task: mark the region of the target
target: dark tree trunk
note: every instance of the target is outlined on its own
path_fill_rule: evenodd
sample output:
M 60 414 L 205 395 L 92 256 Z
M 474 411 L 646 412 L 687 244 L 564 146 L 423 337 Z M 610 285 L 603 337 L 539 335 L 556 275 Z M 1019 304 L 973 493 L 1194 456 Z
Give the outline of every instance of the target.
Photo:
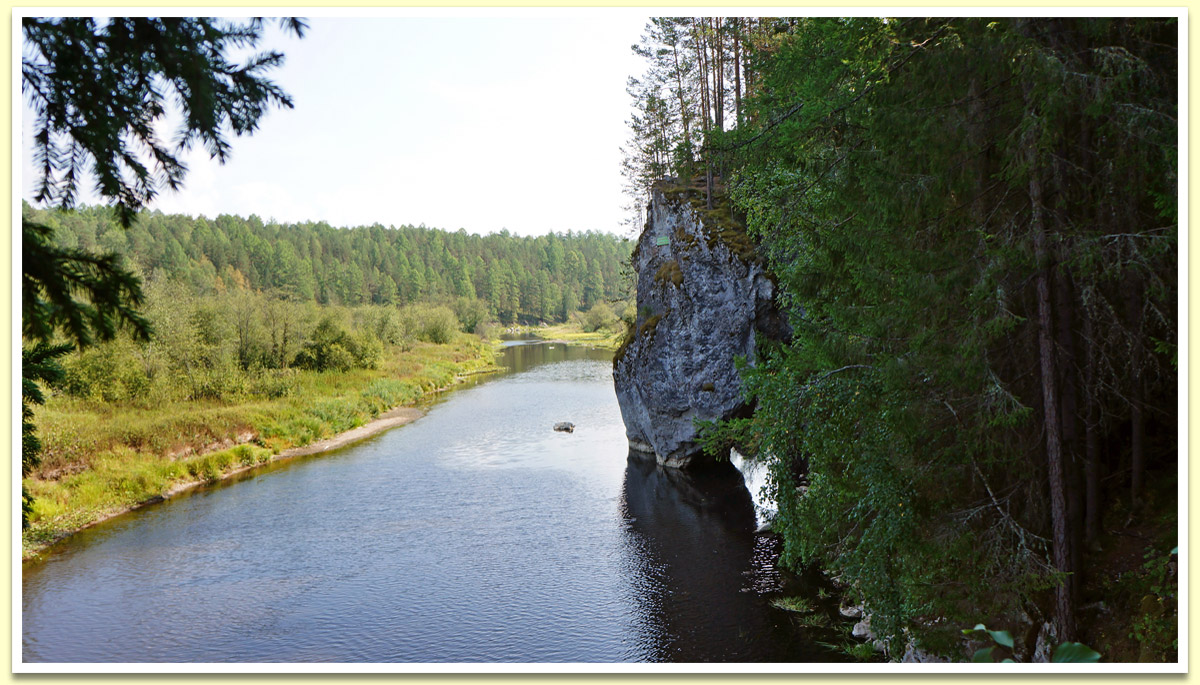
M 1143 296 L 1144 288 L 1141 275 L 1134 273 L 1129 278 L 1127 293 L 1128 312 L 1131 320 L 1132 338 L 1131 353 L 1131 390 L 1130 394 L 1131 416 L 1131 509 L 1136 512 L 1140 506 L 1144 487 L 1145 461 L 1145 435 L 1143 365 L 1144 335 L 1143 320 Z
M 1084 537 L 1087 547 L 1094 550 L 1099 548 L 1101 498 L 1100 479 L 1100 414 L 1097 381 L 1097 353 L 1092 318 L 1085 310 L 1083 317 L 1083 335 L 1085 348 L 1087 352 L 1084 385 L 1086 411 L 1085 430 L 1085 457 L 1084 461 L 1085 485 L 1085 514 Z
M 1057 571 L 1070 574 L 1073 570 L 1070 532 L 1066 494 L 1066 480 L 1060 431 L 1060 398 L 1056 380 L 1054 331 L 1051 308 L 1051 267 L 1044 226 L 1042 187 L 1036 171 L 1038 167 L 1035 161 L 1031 166 L 1029 189 L 1031 204 L 1031 227 L 1035 257 L 1039 266 L 1036 280 L 1039 352 L 1043 403 L 1043 422 L 1045 435 L 1051 510 L 1053 564 Z M 1070 582 L 1065 582 L 1056 587 L 1056 618 L 1059 641 L 1073 640 L 1076 632 L 1073 600 Z
M 1082 457 L 1079 442 L 1078 381 L 1076 349 L 1074 329 L 1074 299 L 1072 276 L 1068 269 L 1060 268 L 1056 275 L 1054 292 L 1056 312 L 1058 361 L 1057 365 L 1060 379 L 1062 444 L 1066 482 L 1069 524 L 1071 540 L 1072 566 L 1077 571 L 1071 577 L 1073 597 L 1078 601 L 1084 566 L 1083 562 L 1084 510 L 1085 506 L 1082 468 Z

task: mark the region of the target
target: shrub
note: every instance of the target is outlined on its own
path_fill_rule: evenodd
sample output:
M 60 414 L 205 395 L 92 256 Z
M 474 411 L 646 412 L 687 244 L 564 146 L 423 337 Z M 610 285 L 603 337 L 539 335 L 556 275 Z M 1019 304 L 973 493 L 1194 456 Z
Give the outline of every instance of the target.
M 444 306 L 410 305 L 401 309 L 400 313 L 403 328 L 410 333 L 414 338 L 437 344 L 445 344 L 452 341 L 459 329 L 459 319 L 452 310 Z
M 619 320 L 617 316 L 606 302 L 601 301 L 595 303 L 592 308 L 583 314 L 581 318 L 581 326 L 585 332 L 593 332 L 603 328 L 610 328 L 616 324 Z
M 321 371 L 330 370 L 347 371 L 353 368 L 375 368 L 382 352 L 382 343 L 369 335 L 354 335 L 345 330 L 332 316 L 326 316 L 315 328 L 309 341 L 305 343 L 293 362 L 295 366 Z
M 487 304 L 477 299 L 464 297 L 460 297 L 455 301 L 454 312 L 460 324 L 460 329 L 464 332 L 473 332 L 487 321 L 489 314 L 489 310 Z
M 136 355 L 136 346 L 131 342 L 124 339 L 94 346 L 80 353 L 76 353 L 63 361 L 63 378 L 56 388 L 72 396 L 108 402 L 118 402 L 145 396 L 150 390 L 151 380 Z

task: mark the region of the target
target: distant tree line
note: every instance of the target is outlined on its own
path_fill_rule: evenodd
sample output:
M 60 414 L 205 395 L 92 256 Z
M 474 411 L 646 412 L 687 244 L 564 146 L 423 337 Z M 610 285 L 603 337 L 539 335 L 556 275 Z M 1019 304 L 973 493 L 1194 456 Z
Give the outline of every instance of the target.
M 269 291 L 291 301 L 353 306 L 366 304 L 399 305 L 426 302 L 450 303 L 462 299 L 482 301 L 489 318 L 504 324 L 566 321 L 574 312 L 591 309 L 598 302 L 626 298 L 630 282 L 621 273 L 630 248 L 626 241 L 602 232 L 570 232 L 522 238 L 505 231 L 484 236 L 411 226 L 335 228 L 323 222 L 292 224 L 265 223 L 257 217 L 218 216 L 213 220 L 143 211 L 128 229 L 123 229 L 110 209 L 88 206 L 67 214 L 24 207 L 28 219 L 52 228 L 56 244 L 67 248 L 122 255 L 147 275 L 155 273 L 189 284 L 195 294 L 215 294 L 232 290 Z

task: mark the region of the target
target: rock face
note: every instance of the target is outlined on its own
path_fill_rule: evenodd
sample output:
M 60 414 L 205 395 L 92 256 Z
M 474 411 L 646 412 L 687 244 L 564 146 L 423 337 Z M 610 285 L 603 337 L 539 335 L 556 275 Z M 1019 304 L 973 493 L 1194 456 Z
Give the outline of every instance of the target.
M 614 358 L 615 388 L 631 449 L 653 457 L 663 466 L 686 467 L 701 455 L 694 421 L 724 419 L 748 413 L 735 360 L 740 357 L 751 363 L 756 359 L 756 333 L 782 339 L 790 333 L 774 304 L 775 286 L 754 254 L 753 244 L 723 204 L 715 211 L 706 211 L 702 191 L 660 183 L 652 192 L 647 223 L 634 251 L 633 266 L 637 275 L 637 317 L 634 332 Z

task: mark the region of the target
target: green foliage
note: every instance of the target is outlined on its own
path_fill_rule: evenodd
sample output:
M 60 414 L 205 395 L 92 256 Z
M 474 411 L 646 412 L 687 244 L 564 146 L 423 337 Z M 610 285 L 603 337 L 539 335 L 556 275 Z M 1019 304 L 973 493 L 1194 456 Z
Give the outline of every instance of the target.
M 454 303 L 454 313 L 460 324 L 460 328 L 463 332 L 474 333 L 482 325 L 487 325 L 489 314 L 487 304 L 480 300 L 468 297 L 458 297 Z
M 582 314 L 581 319 L 581 327 L 586 332 L 593 332 L 598 330 L 611 328 L 618 324 L 619 320 L 612 308 L 606 302 L 600 301 L 594 304 L 592 308 Z
M 137 362 L 135 343 L 126 339 L 107 344 L 93 346 L 64 361 L 62 378 L 50 382 L 71 396 L 106 402 L 130 401 L 145 397 L 149 391 L 150 379 L 143 365 Z
M 443 306 L 415 305 L 410 305 L 403 308 L 400 312 L 401 319 L 404 323 L 403 328 L 411 333 L 414 338 L 437 344 L 445 344 L 454 339 L 458 333 L 460 325 L 460 320 L 451 309 Z
M 293 362 L 297 367 L 321 371 L 332 370 L 344 372 L 354 368 L 376 368 L 383 347 L 376 338 L 366 335 L 354 335 L 345 329 L 331 316 L 326 315 L 317 325 L 313 331 L 309 341 L 304 344 Z
M 978 649 L 972 657 L 972 662 L 992 663 L 998 660 L 1002 663 L 1015 663 L 1011 657 L 1015 644 L 1012 636 L 1008 631 L 990 630 L 983 624 L 978 624 L 972 629 L 965 629 L 961 632 L 968 637 L 993 641 L 995 645 Z M 1076 642 L 1065 642 L 1058 645 L 1051 654 L 1050 663 L 1093 663 L 1099 661 L 1101 657 L 1099 653 L 1083 644 Z
M 843 651 L 854 660 L 862 662 L 867 662 L 876 660 L 878 656 L 872 644 L 868 643 L 852 643 L 843 646 Z
M 39 463 L 43 444 L 37 435 L 34 420 L 34 406 L 45 404 L 45 396 L 41 386 L 60 382 L 64 374 L 57 360 L 71 349 L 71 345 L 53 345 L 42 341 L 31 346 L 22 346 L 22 474 L 27 476 Z M 22 489 L 22 528 L 26 526 L 33 509 L 33 496 L 23 484 Z
M 1051 656 L 1051 663 L 1092 663 L 1097 662 L 1101 659 L 1101 655 L 1087 646 L 1077 642 L 1066 642 L 1057 646 Z
M 48 341 L 59 332 L 81 348 L 95 341 L 112 339 L 120 326 L 126 326 L 136 336 L 146 340 L 150 333 L 149 325 L 136 309 L 143 302 L 139 279 L 122 265 L 122 259 L 114 254 L 97 255 L 83 250 L 59 247 L 53 244 L 55 233 L 49 226 L 22 218 L 22 334 L 27 340 Z
M 256 217 L 219 216 L 215 221 L 143 211 L 133 226 L 123 231 L 113 213 L 105 208 L 83 207 L 67 216 L 26 208 L 28 218 L 55 226 L 53 240 L 64 248 L 110 249 L 143 272 L 181 283 L 193 294 L 212 295 L 239 292 L 253 298 L 255 290 L 279 300 L 344 306 L 433 304 L 449 306 L 457 316 L 459 328 L 470 333 L 481 322 L 497 319 L 506 322 L 561 322 L 581 307 L 627 297 L 628 284 L 619 272 L 630 251 L 630 243 L 606 233 L 592 232 L 520 237 L 505 232 L 484 236 L 409 226 L 336 229 L 324 223 L 265 224 Z
M 1129 637 L 1139 643 L 1141 660 L 1154 660 L 1171 661 L 1178 651 L 1178 580 L 1175 572 L 1177 549 L 1165 554 L 1153 547 L 1145 555 L 1141 570 L 1127 583 L 1130 587 L 1126 590 L 1139 598 Z
M 130 226 L 137 211 L 155 196 L 160 182 L 177 191 L 188 169 L 176 156 L 199 141 L 212 157 L 223 162 L 229 157 L 228 131 L 241 135 L 253 132 L 269 106 L 293 107 L 291 98 L 263 75 L 284 62 L 277 51 L 255 54 L 238 66 L 231 61 L 229 52 L 256 47 L 262 39 L 264 24 L 258 19 L 240 23 L 220 19 L 179 17 L 114 17 L 102 22 L 90 17 L 38 18 L 23 18 L 22 93 L 35 112 L 34 157 L 40 173 L 36 200 L 71 208 L 86 168 L 95 177 L 98 191 L 115 202 L 122 225 Z M 164 118 L 168 100 L 179 106 L 183 118 L 172 138 L 175 150 L 163 144 L 154 125 Z M 293 19 L 280 22 L 300 37 L 306 27 L 302 21 Z
M 797 596 L 795 597 L 782 597 L 771 600 L 771 606 L 787 611 L 799 613 L 811 613 L 816 611 L 816 607 L 811 600 L 803 596 Z
M 873 628 L 884 640 L 912 636 L 934 651 L 950 651 L 961 637 L 948 627 L 981 615 L 1010 615 L 1035 594 L 1068 578 L 1049 563 L 1050 543 L 1035 281 L 1039 273 L 1031 214 L 1031 186 L 1046 186 L 1044 233 L 1054 261 L 1055 307 L 1071 329 L 1088 320 L 1097 332 L 1086 340 L 1075 333 L 1076 357 L 1058 368 L 1079 386 L 1076 422 L 1084 430 L 1084 399 L 1095 398 L 1100 439 L 1120 444 L 1132 392 L 1142 383 L 1159 408 L 1174 408 L 1173 346 L 1143 342 L 1175 339 L 1175 222 L 1174 26 L 1154 19 L 1004 20 L 859 18 L 777 19 L 755 55 L 750 124 L 709 136 L 729 169 L 729 197 L 746 218 L 746 234 L 710 235 L 738 248 L 754 246 L 774 275 L 794 334 L 787 346 L 761 350 L 757 364 L 744 370 L 745 391 L 757 407 L 755 417 L 706 429 L 706 442 L 717 453 L 739 440 L 769 462 L 769 488 L 780 509 L 773 528 L 784 536 L 783 563 L 794 566 L 816 563 L 848 580 L 851 595 L 871 602 Z M 1135 277 L 1147 283 L 1145 303 L 1129 305 L 1120 285 Z M 1162 467 L 1173 467 L 1176 452 L 1164 447 L 1157 456 Z M 655 313 L 645 313 L 639 335 L 652 334 Z M 1078 371 L 1091 358 L 1093 381 Z

